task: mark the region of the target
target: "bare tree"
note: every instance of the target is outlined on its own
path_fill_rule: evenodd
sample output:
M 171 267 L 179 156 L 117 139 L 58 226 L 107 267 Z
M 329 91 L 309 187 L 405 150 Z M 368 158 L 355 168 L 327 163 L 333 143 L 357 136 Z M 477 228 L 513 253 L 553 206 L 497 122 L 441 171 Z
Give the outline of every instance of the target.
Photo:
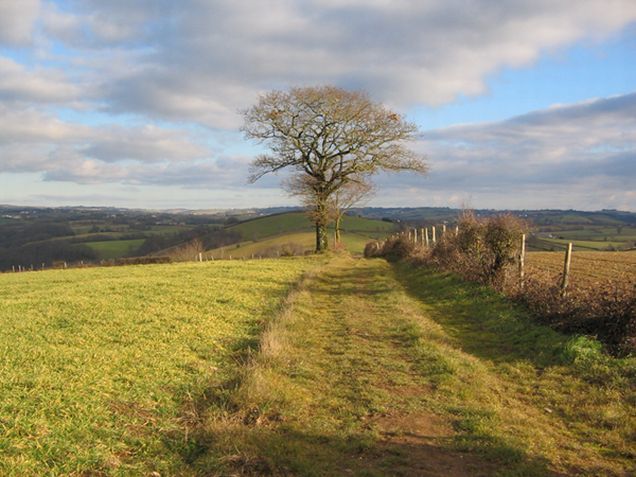
M 273 91 L 261 96 L 257 104 L 245 111 L 243 130 L 248 138 L 256 139 L 267 146 L 271 152 L 257 157 L 252 165 L 250 180 L 254 182 L 266 174 L 289 168 L 308 177 L 305 185 L 311 189 L 312 205 L 312 217 L 316 227 L 316 252 L 327 249 L 327 228 L 333 194 L 355 178 L 368 177 L 380 170 L 398 171 L 409 170 L 424 173 L 427 169 L 424 159 L 405 147 L 405 143 L 413 138 L 417 130 L 416 126 L 380 104 L 372 102 L 365 93 L 348 91 L 334 87 L 320 87 L 294 88 L 288 91 Z

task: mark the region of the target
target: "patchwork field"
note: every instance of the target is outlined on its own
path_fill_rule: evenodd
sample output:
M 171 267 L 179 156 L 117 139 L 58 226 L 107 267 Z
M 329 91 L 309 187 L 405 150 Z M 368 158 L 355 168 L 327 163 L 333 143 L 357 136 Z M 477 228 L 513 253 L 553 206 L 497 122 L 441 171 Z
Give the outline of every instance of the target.
M 201 451 L 191 432 L 217 385 L 234 378 L 239 357 L 237 351 L 256 339 L 261 327 L 302 273 L 318 263 L 313 258 L 250 262 L 218 262 L 83 269 L 0 275 L 0 475 L 149 475 L 153 471 L 165 475 L 181 475 L 186 461 Z

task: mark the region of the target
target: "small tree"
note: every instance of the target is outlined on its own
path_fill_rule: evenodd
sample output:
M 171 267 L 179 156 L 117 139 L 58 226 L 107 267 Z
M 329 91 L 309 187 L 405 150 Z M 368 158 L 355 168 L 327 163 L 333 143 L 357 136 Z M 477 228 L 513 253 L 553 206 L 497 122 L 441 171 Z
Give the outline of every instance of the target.
M 374 187 L 372 183 L 364 178 L 354 180 L 350 180 L 334 193 L 333 198 L 333 211 L 335 234 L 335 241 L 337 244 L 341 242 L 341 230 L 342 220 L 346 212 L 355 205 L 365 199 L 369 198 L 374 192 Z
M 316 252 L 327 249 L 327 228 L 332 208 L 329 203 L 334 200 L 333 195 L 356 178 L 369 177 L 380 170 L 397 171 L 410 170 L 422 173 L 428 170 L 424 160 L 406 147 L 405 143 L 413 138 L 417 130 L 415 125 L 406 121 L 401 116 L 370 100 L 366 94 L 359 92 L 351 92 L 335 87 L 320 87 L 294 88 L 286 92 L 273 91 L 261 96 L 257 104 L 245 111 L 243 131 L 247 137 L 265 144 L 272 152 L 257 157 L 252 165 L 250 180 L 254 182 L 266 174 L 284 169 L 291 169 L 305 178 L 303 185 L 309 189 L 305 197 L 311 197 L 311 214 L 316 227 Z
M 374 186 L 368 179 L 364 177 L 352 178 L 339 189 L 334 192 L 327 204 L 329 218 L 334 221 L 335 237 L 335 242 L 340 244 L 341 238 L 341 227 L 344 214 L 351 208 L 362 200 L 371 196 L 374 191 Z M 283 187 L 290 195 L 299 197 L 311 221 L 315 223 L 321 216 L 323 212 L 321 208 L 316 207 L 317 203 L 315 191 L 317 189 L 312 184 L 316 181 L 311 176 L 301 173 L 293 176 L 284 182 Z

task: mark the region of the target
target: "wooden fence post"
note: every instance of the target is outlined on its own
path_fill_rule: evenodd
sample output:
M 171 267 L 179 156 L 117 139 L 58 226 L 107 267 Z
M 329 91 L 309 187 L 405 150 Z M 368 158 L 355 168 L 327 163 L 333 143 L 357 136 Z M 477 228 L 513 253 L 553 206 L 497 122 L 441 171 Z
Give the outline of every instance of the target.
M 524 275 L 525 257 L 526 239 L 526 235 L 522 233 L 521 238 L 521 245 L 519 259 L 519 283 L 521 290 L 524 286 Z
M 567 295 L 567 288 L 569 280 L 569 276 L 571 260 L 572 249 L 572 245 L 571 241 L 568 245 L 565 256 L 563 275 L 561 286 L 561 296 L 564 297 Z
M 429 245 L 429 235 L 428 228 L 426 228 L 424 229 L 425 235 L 424 237 L 425 241 L 425 245 L 428 249 Z
M 458 236 L 459 234 L 459 227 L 457 224 L 455 227 L 455 236 Z
M 203 261 L 202 252 L 199 252 L 198 255 L 198 261 L 201 262 Z
M 417 245 L 418 237 L 418 233 L 417 228 L 414 228 L 413 231 L 413 242 L 416 246 Z
M 444 236 L 445 236 L 446 232 L 446 226 L 444 223 L 442 226 L 442 230 L 441 237 Z
M 435 226 L 433 226 L 431 227 L 432 231 L 432 243 L 435 244 L 436 242 L 436 230 Z

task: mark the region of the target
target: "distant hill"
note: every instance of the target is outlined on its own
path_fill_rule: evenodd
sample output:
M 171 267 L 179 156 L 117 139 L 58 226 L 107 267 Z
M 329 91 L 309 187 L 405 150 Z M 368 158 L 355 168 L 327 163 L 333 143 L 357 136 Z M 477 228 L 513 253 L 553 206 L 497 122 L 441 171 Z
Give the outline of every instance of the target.
M 314 226 L 303 212 L 288 212 L 251 219 L 226 227 L 226 230 L 239 233 L 242 238 L 240 243 L 217 248 L 209 251 L 210 256 L 216 258 L 229 257 L 271 256 L 281 254 L 301 254 L 305 251 L 314 249 L 315 240 Z M 349 250 L 356 253 L 361 252 L 367 242 L 375 238 L 383 238 L 396 229 L 396 225 L 390 222 L 348 215 L 343 218 L 343 244 Z

